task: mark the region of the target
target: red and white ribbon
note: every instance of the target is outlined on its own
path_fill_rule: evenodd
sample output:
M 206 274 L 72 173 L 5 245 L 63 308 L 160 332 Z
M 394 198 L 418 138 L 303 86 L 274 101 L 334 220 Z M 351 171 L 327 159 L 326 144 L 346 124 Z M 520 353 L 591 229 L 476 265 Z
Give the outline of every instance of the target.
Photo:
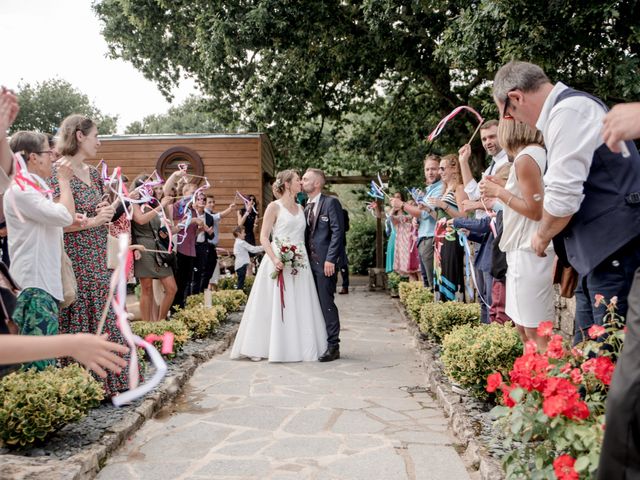
M 466 110 L 475 115 L 481 125 L 485 119 L 481 116 L 478 112 L 472 108 L 468 106 L 459 106 L 442 119 L 440 121 L 433 131 L 429 134 L 428 139 L 429 141 L 433 141 L 442 131 L 448 122 L 456 116 L 462 111 Z

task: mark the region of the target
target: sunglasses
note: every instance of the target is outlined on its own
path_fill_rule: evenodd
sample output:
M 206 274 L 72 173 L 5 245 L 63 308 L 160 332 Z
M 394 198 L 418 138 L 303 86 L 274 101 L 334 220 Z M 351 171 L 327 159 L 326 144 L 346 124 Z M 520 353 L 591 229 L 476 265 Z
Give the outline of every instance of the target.
M 502 114 L 502 118 L 506 120 L 512 120 L 515 118 L 511 115 L 507 111 L 510 106 L 510 98 L 508 94 L 516 90 L 516 88 L 514 88 L 508 91 L 507 94 Z

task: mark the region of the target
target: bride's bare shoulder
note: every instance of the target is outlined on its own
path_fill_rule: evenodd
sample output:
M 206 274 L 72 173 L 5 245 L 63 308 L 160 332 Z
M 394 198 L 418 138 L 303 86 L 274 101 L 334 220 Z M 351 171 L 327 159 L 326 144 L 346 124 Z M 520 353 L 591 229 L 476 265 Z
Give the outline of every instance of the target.
M 278 215 L 277 214 L 280 208 L 280 206 L 276 199 L 268 204 L 266 209 L 265 212 L 265 216 L 268 214 L 274 215 Z

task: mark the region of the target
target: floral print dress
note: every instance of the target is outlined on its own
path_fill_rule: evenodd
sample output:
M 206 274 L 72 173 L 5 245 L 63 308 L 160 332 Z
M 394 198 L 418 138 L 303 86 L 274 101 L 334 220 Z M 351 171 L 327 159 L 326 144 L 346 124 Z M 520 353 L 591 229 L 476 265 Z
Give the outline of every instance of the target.
M 70 333 L 95 333 L 107 300 L 110 282 L 110 272 L 107 268 L 107 237 L 108 229 L 106 225 L 76 232 L 64 233 L 64 248 L 72 263 L 78 289 L 76 302 L 61 311 L 59 318 L 59 330 L 61 334 Z M 88 185 L 75 176 L 70 181 L 77 213 L 83 213 L 90 217 L 96 216 L 96 206 L 102 201 L 104 186 L 96 168 L 90 166 L 91 185 Z M 103 383 L 104 390 L 107 397 L 113 396 L 120 392 L 128 390 L 128 371 L 125 367 L 119 375 L 108 370 L 106 379 L 96 378 Z M 116 325 L 114 309 L 110 308 L 102 333 L 107 333 L 110 341 L 126 345 L 120 331 Z M 54 171 L 50 181 L 56 196 L 59 196 L 59 185 L 57 177 L 57 170 L 54 166 Z M 64 359 L 63 365 L 70 363 L 71 359 Z M 128 354 L 124 357 L 128 360 Z

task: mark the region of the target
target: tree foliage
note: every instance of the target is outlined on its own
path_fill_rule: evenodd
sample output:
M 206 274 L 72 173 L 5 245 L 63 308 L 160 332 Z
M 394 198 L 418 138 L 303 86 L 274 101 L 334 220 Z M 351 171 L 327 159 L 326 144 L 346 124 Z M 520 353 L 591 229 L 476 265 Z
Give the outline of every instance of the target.
M 31 130 L 54 134 L 64 118 L 70 114 L 77 113 L 89 116 L 97 123 L 99 134 L 111 134 L 115 132 L 117 127 L 117 116 L 104 115 L 96 106 L 92 104 L 89 98 L 66 81 L 61 79 L 50 79 L 34 85 L 27 83 L 19 84 L 17 94 L 20 106 L 20 111 L 17 118 L 12 127 L 12 131 Z
M 386 171 L 407 184 L 415 181 L 421 166 L 421 158 L 429 150 L 449 152 L 466 142 L 477 124 L 466 114 L 452 123 L 434 145 L 427 145 L 424 139 L 440 118 L 459 105 L 470 104 L 490 118 L 497 114 L 490 95 L 490 82 L 498 67 L 509 59 L 518 58 L 542 64 L 551 77 L 614 101 L 640 98 L 640 84 L 637 80 L 640 30 L 631 20 L 640 17 L 640 1 L 554 0 L 550 2 L 515 0 L 436 0 L 290 1 L 282 0 L 227 1 L 207 0 L 103 0 L 93 5 L 104 26 L 103 32 L 112 55 L 129 61 L 157 84 L 166 96 L 183 75 L 193 76 L 208 99 L 212 113 L 225 128 L 268 131 L 279 157 L 279 167 L 315 165 L 332 170 Z
M 147 116 L 141 121 L 136 121 L 127 126 L 125 133 L 130 134 L 184 133 L 209 133 L 220 132 L 225 130 L 218 121 L 215 116 L 207 110 L 207 105 L 203 105 L 203 99 L 196 96 L 189 96 L 182 104 L 170 108 L 167 113 Z

